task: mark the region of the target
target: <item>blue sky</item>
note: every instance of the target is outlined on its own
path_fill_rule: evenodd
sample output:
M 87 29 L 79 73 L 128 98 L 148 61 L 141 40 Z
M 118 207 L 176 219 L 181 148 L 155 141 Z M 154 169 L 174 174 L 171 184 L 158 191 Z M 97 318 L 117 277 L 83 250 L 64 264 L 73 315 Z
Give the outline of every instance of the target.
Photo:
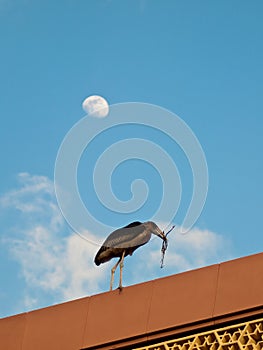
M 263 177 L 262 156 L 262 110 L 263 52 L 262 45 L 263 27 L 262 20 L 263 2 L 258 0 L 252 2 L 236 0 L 205 1 L 71 1 L 12 1 L 0 0 L 0 40 L 1 54 L 0 77 L 1 101 L 0 105 L 1 125 L 0 131 L 2 167 L 0 189 L 0 249 L 0 315 L 4 316 L 107 290 L 111 263 L 95 268 L 92 261 L 97 248 L 89 244 L 73 232 L 63 219 L 57 206 L 53 186 L 55 161 L 59 147 L 66 134 L 85 114 L 81 105 L 85 97 L 95 94 L 104 96 L 110 104 L 133 102 L 150 103 L 167 109 L 178 115 L 190 127 L 203 147 L 209 169 L 209 190 L 204 209 L 192 232 L 183 237 L 175 233 L 170 240 L 165 269 L 159 270 L 160 243 L 155 241 L 137 251 L 125 264 L 124 284 L 128 285 L 228 259 L 256 253 L 262 250 L 263 241 L 261 229 Z M 143 162 L 133 165 L 126 163 L 113 183 L 116 194 L 124 199 L 130 196 L 129 180 L 144 173 L 150 189 L 149 205 L 142 214 L 136 213 L 127 217 L 127 222 L 150 216 L 161 196 L 155 184 L 160 180 L 157 173 Z M 161 142 L 179 167 L 183 183 L 183 206 L 188 204 L 192 183 L 189 167 L 180 152 L 169 146 L 160 135 L 147 134 L 146 138 Z M 86 204 L 94 204 L 93 211 L 101 220 L 105 210 L 97 205 L 96 198 L 85 198 L 85 186 L 91 186 L 88 165 L 89 153 L 85 153 L 80 167 L 79 186 Z M 116 129 L 112 134 L 106 134 L 105 139 L 91 145 L 92 157 L 109 144 L 127 136 L 128 131 Z M 115 227 L 125 224 L 123 216 L 112 216 L 107 212 L 107 223 Z M 145 131 L 135 125 L 134 133 L 142 138 Z M 179 208 L 178 226 L 183 220 Z M 98 233 L 90 231 L 89 235 L 95 239 Z

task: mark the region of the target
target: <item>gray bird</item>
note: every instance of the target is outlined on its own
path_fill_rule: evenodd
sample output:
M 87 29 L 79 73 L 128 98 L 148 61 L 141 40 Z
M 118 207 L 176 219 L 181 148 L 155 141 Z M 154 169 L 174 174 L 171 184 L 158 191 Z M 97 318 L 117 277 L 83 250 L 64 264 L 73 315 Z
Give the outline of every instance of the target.
M 112 290 L 113 283 L 114 279 L 114 274 L 119 264 L 120 266 L 120 272 L 119 289 L 122 290 L 122 274 L 123 264 L 124 258 L 128 255 L 132 255 L 135 250 L 149 241 L 152 233 L 162 238 L 166 243 L 167 239 L 163 231 L 153 222 L 149 221 L 143 223 L 136 221 L 122 228 L 116 230 L 111 233 L 107 238 L 97 253 L 94 260 L 95 264 L 98 266 L 102 263 L 109 261 L 113 258 L 119 257 L 119 261 L 115 264 L 111 270 L 110 290 Z

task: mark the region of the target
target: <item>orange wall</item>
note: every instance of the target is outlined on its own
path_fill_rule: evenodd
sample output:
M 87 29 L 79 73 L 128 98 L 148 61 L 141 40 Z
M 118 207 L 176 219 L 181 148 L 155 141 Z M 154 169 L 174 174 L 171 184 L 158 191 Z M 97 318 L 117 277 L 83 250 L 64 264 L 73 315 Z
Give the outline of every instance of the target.
M 263 253 L 163 278 L 124 288 L 122 292 L 116 290 L 30 312 L 6 318 L 0 320 L 0 348 L 6 350 L 72 350 L 90 348 L 117 349 L 126 344 L 148 340 L 153 340 L 171 334 L 175 334 L 187 330 L 221 323 L 229 319 L 240 319 L 241 315 L 262 314 L 263 310 Z

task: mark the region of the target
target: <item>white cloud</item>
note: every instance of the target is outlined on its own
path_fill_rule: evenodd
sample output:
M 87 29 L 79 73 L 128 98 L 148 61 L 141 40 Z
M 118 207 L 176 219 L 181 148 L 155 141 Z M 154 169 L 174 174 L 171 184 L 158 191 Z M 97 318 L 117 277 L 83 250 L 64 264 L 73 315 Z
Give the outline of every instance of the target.
M 40 301 L 36 296 L 38 291 L 42 291 L 51 296 L 56 295 L 55 303 L 88 295 L 99 291 L 99 283 L 105 280 L 104 275 L 105 269 L 99 269 L 93 264 L 93 259 L 98 247 L 85 240 L 75 233 L 65 234 L 67 230 L 64 219 L 56 203 L 53 184 L 46 176 L 32 176 L 26 173 L 21 173 L 18 178 L 22 186 L 5 194 L 0 200 L 0 207 L 10 210 L 14 209 L 22 214 L 12 229 L 12 235 L 5 238 L 5 242 L 12 255 L 20 263 L 22 275 L 26 283 L 24 302 L 24 307 L 35 307 Z M 95 241 L 95 237 L 90 232 L 84 232 L 85 236 L 89 237 L 91 241 Z
M 164 262 L 164 268 L 160 270 L 161 251 L 162 241 L 156 237 L 152 238 L 149 244 L 140 248 L 136 253 L 136 259 L 126 262 L 130 265 L 132 273 L 130 276 L 133 282 L 136 283 L 189 270 L 198 268 L 217 263 L 229 259 L 230 255 L 230 242 L 227 242 L 223 236 L 210 230 L 203 230 L 198 228 L 194 228 L 186 234 L 181 234 L 182 230 L 179 226 L 168 235 L 168 248 L 165 255 Z M 166 225 L 162 225 L 159 227 L 166 227 Z
M 209 230 L 205 230 L 194 228 L 186 234 L 180 234 L 181 230 L 175 230 L 175 234 L 168 238 L 170 239 L 170 247 L 172 247 L 171 252 L 171 256 L 175 253 L 182 255 L 185 257 L 187 257 L 190 267 L 198 267 L 206 265 L 213 262 L 218 262 L 218 260 L 222 255 L 224 247 L 223 242 L 223 237 L 215 232 Z M 181 268 L 184 268 L 183 264 Z

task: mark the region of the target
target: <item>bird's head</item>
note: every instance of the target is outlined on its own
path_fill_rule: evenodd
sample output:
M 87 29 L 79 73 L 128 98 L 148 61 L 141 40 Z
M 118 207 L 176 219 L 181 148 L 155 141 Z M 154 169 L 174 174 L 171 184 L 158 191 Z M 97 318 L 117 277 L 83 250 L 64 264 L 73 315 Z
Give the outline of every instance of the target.
M 165 241 L 167 241 L 167 239 L 164 233 L 154 222 L 149 221 L 145 223 L 148 225 L 146 226 L 148 226 L 151 232 L 152 233 L 163 239 Z

